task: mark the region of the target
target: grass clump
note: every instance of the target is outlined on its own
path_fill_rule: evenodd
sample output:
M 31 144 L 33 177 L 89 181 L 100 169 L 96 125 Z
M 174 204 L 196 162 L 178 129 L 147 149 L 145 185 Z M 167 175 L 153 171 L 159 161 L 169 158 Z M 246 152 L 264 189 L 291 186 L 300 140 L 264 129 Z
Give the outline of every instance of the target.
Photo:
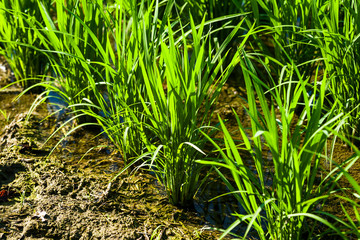
M 346 122 L 342 127 L 342 131 L 349 137 L 355 137 L 357 142 L 359 137 L 360 113 L 360 97 L 358 93 L 360 86 L 360 77 L 359 79 L 360 66 L 359 62 L 360 56 L 360 46 L 359 42 L 360 26 L 359 15 L 360 3 L 357 1 L 346 1 L 342 2 L 330 1 L 325 5 L 333 11 L 326 11 L 320 8 L 319 9 L 318 21 L 321 23 L 314 35 L 318 35 L 318 41 L 316 42 L 320 49 L 324 60 L 324 66 L 330 75 L 331 80 L 329 86 L 338 113 L 343 113 L 348 115 Z
M 238 58 L 234 57 L 230 65 L 222 71 L 222 65 L 227 54 L 224 50 L 227 44 L 240 28 L 241 22 L 237 26 L 220 47 L 218 51 L 213 50 L 210 40 L 210 35 L 204 32 L 205 21 L 197 28 L 191 20 L 191 32 L 192 49 L 189 48 L 189 36 L 182 31 L 177 43 L 170 25 L 167 27 L 169 37 L 168 44 L 161 43 L 161 51 L 158 62 L 150 62 L 145 51 L 140 61 L 140 65 L 143 72 L 149 103 L 143 101 L 145 115 L 149 122 L 148 126 L 155 138 L 154 149 L 148 164 L 155 172 L 159 180 L 165 187 L 171 202 L 176 205 L 186 206 L 192 203 L 192 199 L 201 183 L 200 174 L 202 166 L 195 162 L 203 153 L 205 142 L 199 130 L 208 126 L 216 102 L 221 88 L 236 64 Z M 243 45 L 248 36 L 244 36 Z
M 37 6 L 37 1 L 33 0 L 2 0 L 0 3 L 0 54 L 4 56 L 10 67 L 14 73 L 16 79 L 20 82 L 23 87 L 28 87 L 38 82 L 37 77 L 46 73 L 49 68 L 49 63 L 44 55 L 39 51 L 42 47 L 41 39 L 39 37 L 31 26 L 41 18 L 41 13 Z M 43 6 L 50 10 L 51 5 L 50 1 L 49 1 Z
M 333 110 L 323 115 L 326 83 L 318 87 L 314 84 L 314 95 L 309 96 L 307 92 L 307 85 L 310 79 L 303 79 L 296 65 L 292 62 L 283 66 L 280 84 L 273 88 L 267 88 L 261 80 L 245 53 L 241 61 L 247 92 L 249 107 L 248 112 L 251 119 L 251 133 L 244 127 L 235 113 L 244 148 L 250 153 L 252 169 L 247 161 L 239 154 L 239 148 L 219 116 L 219 119 L 224 136 L 224 149 L 206 134 L 208 140 L 212 142 L 221 155 L 220 159 L 215 161 L 200 161 L 198 162 L 218 167 L 222 167 L 230 170 L 233 181 L 229 181 L 227 176 L 219 169 L 215 169 L 243 208 L 245 212 L 233 214 L 239 218 L 227 230 L 223 236 L 227 235 L 235 226 L 244 224 L 246 229 L 243 239 L 249 234 L 254 235 L 262 239 L 302 239 L 307 233 L 309 237 L 314 233 L 315 225 L 311 226 L 306 224 L 306 219 L 310 218 L 324 224 L 341 237 L 344 237 L 343 233 L 336 228 L 317 211 L 316 205 L 329 197 L 334 186 L 340 177 L 334 177 L 334 170 L 319 182 L 315 181 L 320 171 L 321 161 L 329 161 L 327 154 L 329 150 L 328 141 L 332 132 L 337 133 L 343 121 L 343 114 L 332 115 Z M 303 98 L 305 108 L 297 119 L 294 111 L 301 104 Z M 263 156 L 264 148 L 272 154 L 270 158 Z M 324 73 L 323 83 L 329 81 Z M 260 103 L 256 104 L 255 92 Z M 266 94 L 270 100 L 270 105 L 267 99 Z

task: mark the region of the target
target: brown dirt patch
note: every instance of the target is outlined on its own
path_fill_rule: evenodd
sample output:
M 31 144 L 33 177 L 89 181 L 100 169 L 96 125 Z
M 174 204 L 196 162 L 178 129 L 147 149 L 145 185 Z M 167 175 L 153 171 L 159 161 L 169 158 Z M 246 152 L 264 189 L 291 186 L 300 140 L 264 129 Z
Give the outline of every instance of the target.
M 150 239 L 152 234 L 160 239 L 216 239 L 215 232 L 207 231 L 199 224 L 202 220 L 192 212 L 179 209 L 169 204 L 166 197 L 154 184 L 155 180 L 151 175 L 139 172 L 135 175 L 123 174 L 108 188 L 109 179 L 114 176 L 114 173 L 104 174 L 103 170 L 112 157 L 108 157 L 108 161 L 101 161 L 106 165 L 91 168 L 91 161 L 85 160 L 79 165 L 69 162 L 59 160 L 57 156 L 61 150 L 47 159 L 47 152 L 36 147 L 41 145 L 36 136 L 41 135 L 39 126 L 37 130 L 34 125 L 26 122 L 24 114 L 20 114 L 9 124 L 4 128 L 4 132 L 0 137 L 0 145 L 2 150 L 0 162 L 0 179 L 1 189 L 14 193 L 8 198 L 4 198 L 0 205 L 0 239 Z M 29 142 L 29 128 L 31 129 L 33 138 Z M 40 121 L 34 117 L 33 122 Z

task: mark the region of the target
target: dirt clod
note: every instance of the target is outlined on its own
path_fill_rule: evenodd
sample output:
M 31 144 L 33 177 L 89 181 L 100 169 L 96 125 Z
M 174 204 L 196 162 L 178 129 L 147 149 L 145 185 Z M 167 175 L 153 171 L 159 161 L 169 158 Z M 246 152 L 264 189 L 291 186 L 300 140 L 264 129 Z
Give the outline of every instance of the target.
M 143 173 L 132 175 L 123 174 L 109 186 L 109 180 L 117 171 L 105 171 L 100 168 L 91 167 L 91 162 L 97 162 L 92 159 L 80 166 L 72 161 L 67 162 L 60 158 L 62 149 L 48 159 L 37 146 L 42 146 L 40 125 L 31 123 L 31 121 L 40 121 L 36 117 L 27 123 L 25 115 L 19 114 L 9 123 L 5 127 L 0 137 L 1 152 L 0 157 L 0 189 L 11 189 L 14 194 L 0 203 L 0 239 L 151 239 L 151 235 L 166 239 L 215 239 L 215 232 L 202 231 L 201 219 L 194 213 L 178 209 L 167 202 L 166 198 L 154 184 L 155 179 L 150 175 Z M 111 170 L 115 164 L 111 162 L 108 167 Z M 26 143 L 30 146 L 25 148 Z M 71 149 L 66 150 L 71 153 Z

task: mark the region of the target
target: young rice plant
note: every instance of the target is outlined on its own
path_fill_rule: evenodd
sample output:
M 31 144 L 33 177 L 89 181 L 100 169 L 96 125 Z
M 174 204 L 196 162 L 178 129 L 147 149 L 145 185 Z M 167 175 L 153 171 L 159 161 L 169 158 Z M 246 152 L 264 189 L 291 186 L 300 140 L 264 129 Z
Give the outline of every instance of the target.
M 244 209 L 244 213 L 234 213 L 238 218 L 226 231 L 223 236 L 227 235 L 235 226 L 245 224 L 246 230 L 243 237 L 245 240 L 250 232 L 261 239 L 303 239 L 305 233 L 312 235 L 316 225 L 310 226 L 306 224 L 306 219 L 310 218 L 324 224 L 343 237 L 343 234 L 325 219 L 315 213 L 315 205 L 330 196 L 334 181 L 329 176 L 317 184 L 315 180 L 320 168 L 320 163 L 326 155 L 327 147 L 327 141 L 332 133 L 329 129 L 338 130 L 342 122 L 342 114 L 332 116 L 331 112 L 323 114 L 326 84 L 328 80 L 324 73 L 321 86 L 317 87 L 317 75 L 314 84 L 314 95 L 309 96 L 306 89 L 309 79 L 303 79 L 296 65 L 292 62 L 282 67 L 282 77 L 276 87 L 269 90 L 260 79 L 252 64 L 244 53 L 241 61 L 246 87 L 249 106 L 248 112 L 251 119 L 251 134 L 244 128 L 237 115 L 235 115 L 246 150 L 251 154 L 251 163 L 255 166 L 255 170 L 250 169 L 248 162 L 240 155 L 239 150 L 223 121 L 219 118 L 224 137 L 225 148 L 224 149 L 206 134 L 208 140 L 212 142 L 221 155 L 220 159 L 216 161 L 198 161 L 198 162 L 228 169 L 231 173 L 233 179 L 232 183 L 217 167 L 217 172 L 224 181 L 229 189 Z M 300 116 L 296 118 L 295 109 L 303 106 L 300 99 L 304 100 L 304 107 Z M 263 150 L 270 151 L 272 157 L 265 157 Z M 254 91 L 258 98 L 260 104 L 257 104 Z M 270 105 L 267 98 L 266 93 L 270 100 Z

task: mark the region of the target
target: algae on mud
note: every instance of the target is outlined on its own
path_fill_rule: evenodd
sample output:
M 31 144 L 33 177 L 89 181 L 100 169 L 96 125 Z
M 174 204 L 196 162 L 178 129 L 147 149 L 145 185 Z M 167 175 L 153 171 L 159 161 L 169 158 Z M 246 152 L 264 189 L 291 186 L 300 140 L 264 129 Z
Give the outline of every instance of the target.
M 81 238 L 86 239 L 90 238 L 119 239 L 148 239 L 154 230 L 158 228 L 160 234 L 167 238 L 184 239 L 200 238 L 205 236 L 211 238 L 211 233 L 201 233 L 200 219 L 192 213 L 183 211 L 175 208 L 168 203 L 165 196 L 161 195 L 153 186 L 154 178 L 146 174 L 140 174 L 136 176 L 122 176 L 121 180 L 114 183 L 107 196 L 103 196 L 111 174 L 104 174 L 100 167 L 95 169 L 90 166 L 78 166 L 55 157 L 45 160 L 44 155 L 36 156 L 29 151 L 27 155 L 20 154 L 21 149 L 18 144 L 26 138 L 18 131 L 27 128 L 23 124 L 23 114 L 13 121 L 20 126 L 13 128 L 16 132 L 9 135 L 15 135 L 15 141 L 4 141 L 0 167 L 6 178 L 1 180 L 2 188 L 10 189 L 16 192 L 15 198 L 0 205 L 2 236 L 8 239 L 19 239 L 23 237 L 38 238 L 42 237 L 62 239 L 67 238 L 76 239 Z M 44 219 L 37 217 L 42 211 L 46 213 Z M 40 134 L 38 130 L 35 135 Z

